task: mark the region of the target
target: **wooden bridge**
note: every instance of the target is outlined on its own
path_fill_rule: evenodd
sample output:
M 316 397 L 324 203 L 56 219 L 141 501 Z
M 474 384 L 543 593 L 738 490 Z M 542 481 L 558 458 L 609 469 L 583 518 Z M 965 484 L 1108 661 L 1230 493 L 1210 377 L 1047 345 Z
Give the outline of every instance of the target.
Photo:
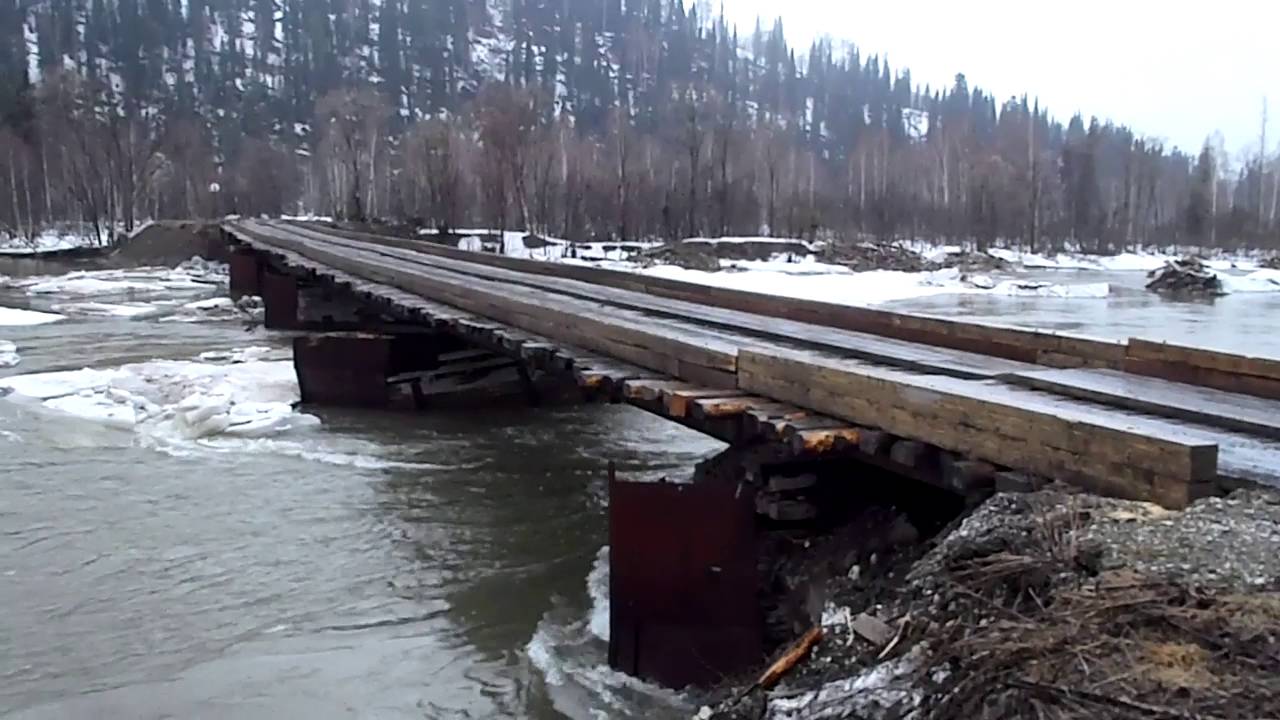
M 740 599 L 758 584 L 755 554 L 741 549 L 761 523 L 804 521 L 824 512 L 804 501 L 805 481 L 780 481 L 826 458 L 854 464 L 888 483 L 894 478 L 963 497 L 1058 480 L 1095 492 L 1180 507 L 1198 498 L 1250 483 L 1280 487 L 1280 361 L 1141 340 L 1118 342 L 857 308 L 722 289 L 569 263 L 550 263 L 461 250 L 440 244 L 286 222 L 236 221 L 222 226 L 232 250 L 232 293 L 263 296 L 269 327 L 312 331 L 294 343 L 304 401 L 379 406 L 430 407 L 432 382 L 502 370 L 529 400 L 547 399 L 571 386 L 578 397 L 629 403 L 731 443 L 738 466 L 727 481 L 640 487 L 614 479 L 611 498 L 614 614 L 611 656 L 617 667 L 673 684 L 712 678 L 760 657 L 759 609 Z M 675 564 L 624 558 L 651 554 L 684 559 Z M 681 653 L 699 658 L 685 668 L 669 659 Z M 704 475 L 720 477 L 724 469 L 708 465 Z

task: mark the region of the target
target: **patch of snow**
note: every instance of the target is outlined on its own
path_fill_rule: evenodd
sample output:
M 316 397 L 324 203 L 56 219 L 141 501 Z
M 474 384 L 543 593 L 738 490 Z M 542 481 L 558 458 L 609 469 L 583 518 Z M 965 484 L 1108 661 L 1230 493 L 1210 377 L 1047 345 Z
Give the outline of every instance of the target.
M 63 315 L 0 306 L 0 326 L 28 326 L 52 323 L 65 319 Z
M 919 658 L 913 653 L 868 668 L 852 677 L 827 683 L 817 690 L 790 697 L 769 699 L 766 717 L 772 720 L 819 720 L 829 718 L 864 717 L 876 716 L 893 708 L 905 713 L 919 705 L 923 699 L 922 691 L 912 685 L 911 677 L 917 669 Z
M 332 222 L 334 221 L 332 216 L 309 214 L 300 214 L 298 215 L 283 215 L 279 218 L 286 221 L 321 222 Z M 305 130 L 297 130 L 298 134 L 302 134 L 306 131 Z
M 1169 261 L 1183 256 L 1178 254 L 1138 252 L 1127 252 L 1114 255 L 1090 255 L 1074 253 L 1060 253 L 1050 257 L 1041 254 L 1002 248 L 993 248 L 986 251 L 993 257 L 1030 269 L 1093 270 L 1124 272 L 1148 272 L 1162 267 Z M 1210 268 L 1218 270 L 1237 269 L 1252 269 L 1257 267 L 1256 260 L 1244 257 L 1227 257 L 1210 258 L 1205 262 Z
M 0 340 L 0 368 L 11 368 L 17 366 L 20 362 L 20 357 L 18 353 L 16 344 L 10 341 Z
M 239 363 L 284 360 L 289 360 L 291 353 L 286 349 L 261 346 L 251 346 L 251 347 L 229 350 L 209 351 L 198 354 L 198 359 L 205 362 Z
M 11 236 L 4 234 L 0 234 L 0 255 L 30 255 L 88 247 L 99 246 L 94 238 L 68 231 L 49 230 L 30 238 Z
M 842 267 L 843 272 L 828 274 L 795 274 L 781 271 L 777 268 L 748 270 L 740 272 L 706 272 L 665 265 L 638 270 L 642 274 L 731 289 L 848 305 L 863 306 L 927 296 L 972 292 L 960 279 L 958 273 L 950 271 L 915 273 L 881 270 L 856 273 Z
M 760 236 L 731 236 L 714 238 L 697 237 L 685 238 L 680 242 L 685 243 L 728 244 L 750 244 L 754 243 L 774 245 L 795 245 L 811 251 L 817 248 L 822 243 L 812 243 L 801 239 Z

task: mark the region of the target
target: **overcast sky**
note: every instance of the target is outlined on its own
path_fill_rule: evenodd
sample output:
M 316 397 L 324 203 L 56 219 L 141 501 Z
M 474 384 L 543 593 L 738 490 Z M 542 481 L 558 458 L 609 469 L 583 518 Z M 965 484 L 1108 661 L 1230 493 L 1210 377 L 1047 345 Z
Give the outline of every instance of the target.
M 1257 150 L 1262 98 L 1269 95 L 1271 108 L 1268 146 L 1273 153 L 1280 142 L 1280 2 L 1273 0 L 1080 0 L 1050 3 L 1022 0 L 723 0 L 727 16 L 738 23 L 742 38 L 748 38 L 758 14 L 769 19 L 781 13 L 788 38 L 803 53 L 813 37 L 824 35 L 855 42 L 865 54 L 887 55 L 895 72 L 904 65 L 911 69 L 914 82 L 948 87 L 957 71 L 965 73 L 971 87 L 978 85 L 1001 100 L 1026 92 L 1036 96 L 1064 121 L 1077 111 L 1126 125 L 1143 135 L 1159 137 L 1184 149 L 1198 150 L 1208 134 L 1220 129 L 1230 151 Z

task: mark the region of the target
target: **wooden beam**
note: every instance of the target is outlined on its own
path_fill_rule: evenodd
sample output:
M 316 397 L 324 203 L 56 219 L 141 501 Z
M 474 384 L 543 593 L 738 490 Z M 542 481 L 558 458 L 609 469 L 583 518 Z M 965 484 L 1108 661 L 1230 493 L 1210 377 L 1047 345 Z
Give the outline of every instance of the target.
M 1082 483 L 1103 492 L 1176 505 L 1186 505 L 1189 484 L 1216 478 L 1218 445 L 1208 438 L 1161 421 L 1149 421 L 1042 394 L 996 384 L 917 375 L 812 353 L 778 353 L 773 356 L 746 350 L 739 357 L 739 385 L 745 391 L 766 395 L 856 423 L 878 427 L 908 439 L 919 440 L 990 462 Z

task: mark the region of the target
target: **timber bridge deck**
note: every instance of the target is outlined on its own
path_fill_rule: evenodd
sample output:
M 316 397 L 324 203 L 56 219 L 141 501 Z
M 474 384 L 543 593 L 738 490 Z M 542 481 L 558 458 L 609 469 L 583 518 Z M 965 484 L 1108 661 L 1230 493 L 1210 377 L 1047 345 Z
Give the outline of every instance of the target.
M 770 445 L 795 458 L 842 457 L 963 496 L 1038 477 L 1064 481 L 1095 492 L 1175 507 L 1246 483 L 1280 487 L 1280 361 L 1141 340 L 1109 341 L 747 293 L 567 263 L 551 263 L 461 250 L 433 242 L 353 232 L 315 224 L 243 220 L 222 225 L 232 249 L 232 293 L 264 296 L 268 326 L 319 331 L 294 342 L 304 400 L 386 405 L 397 391 L 423 406 L 422 379 L 451 368 L 512 367 L 532 394 L 534 377 L 568 378 L 587 396 L 637 406 L 739 446 Z M 718 524 L 695 512 L 611 484 L 614 610 L 612 660 L 620 668 L 674 684 L 733 669 L 761 652 L 750 607 L 737 616 L 725 609 L 727 593 L 750 593 L 755 558 L 704 556 L 684 571 L 630 572 L 618 558 L 635 532 L 637 553 L 678 552 L 653 545 L 653 522 L 634 517 L 649 511 L 708 533 L 742 534 L 758 515 L 785 521 L 794 506 L 759 501 L 773 487 L 758 475 L 761 485 L 746 511 Z M 325 310 L 339 294 L 362 307 L 357 316 L 341 318 Z M 680 668 L 671 649 L 691 643 L 701 666 Z M 715 501 L 741 508 L 741 492 L 715 495 Z M 700 599 L 676 609 L 666 596 L 673 592 Z M 626 496 L 637 509 L 620 516 L 613 508 Z M 713 582 L 704 577 L 709 566 L 720 575 Z

